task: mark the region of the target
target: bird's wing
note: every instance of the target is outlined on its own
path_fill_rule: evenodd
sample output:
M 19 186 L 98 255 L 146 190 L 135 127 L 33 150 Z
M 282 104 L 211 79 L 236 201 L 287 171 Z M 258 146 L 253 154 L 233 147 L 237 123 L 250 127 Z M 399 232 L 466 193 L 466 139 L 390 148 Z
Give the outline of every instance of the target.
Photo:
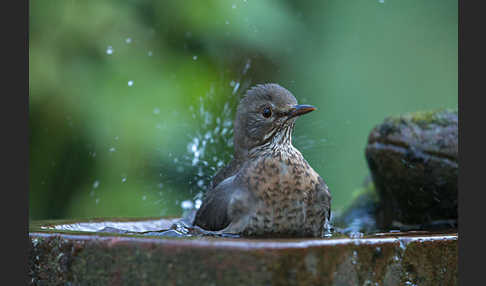
M 229 225 L 231 221 L 228 212 L 228 207 L 232 196 L 236 189 L 233 185 L 235 175 L 226 179 L 214 188 L 207 192 L 202 204 L 196 214 L 194 224 L 199 226 L 206 230 L 217 231 L 223 229 Z
M 236 159 L 232 159 L 228 164 L 217 172 L 214 176 L 211 183 L 211 188 L 215 188 L 216 186 L 227 178 L 234 175 L 235 172 L 240 168 L 240 164 Z

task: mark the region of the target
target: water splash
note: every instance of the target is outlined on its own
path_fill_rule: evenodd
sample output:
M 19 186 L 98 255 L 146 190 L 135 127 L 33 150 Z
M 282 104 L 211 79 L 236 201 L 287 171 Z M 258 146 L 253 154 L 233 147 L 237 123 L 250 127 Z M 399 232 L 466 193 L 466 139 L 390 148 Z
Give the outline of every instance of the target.
M 183 149 L 177 152 L 171 151 L 161 155 L 169 160 L 162 164 L 156 162 L 160 169 L 160 173 L 157 177 L 158 182 L 151 186 L 153 192 L 160 195 L 161 199 L 156 201 L 157 204 L 164 204 L 166 194 L 172 192 L 171 187 L 163 188 L 162 182 L 171 185 L 178 185 L 189 191 L 189 195 L 181 197 L 176 194 L 171 195 L 180 199 L 175 204 L 184 213 L 189 206 L 189 202 L 193 203 L 190 209 L 195 210 L 201 206 L 203 195 L 210 187 L 212 178 L 218 170 L 231 160 L 233 155 L 233 124 L 234 114 L 241 95 L 252 82 L 244 77 L 251 67 L 251 59 L 245 59 L 242 64 L 242 68 L 239 77 L 227 79 L 221 78 L 220 82 L 211 84 L 206 92 L 199 97 L 196 103 L 188 106 L 187 112 L 192 122 L 183 122 L 179 128 L 187 130 L 187 126 L 196 126 L 195 131 L 186 134 L 187 140 Z M 157 115 L 162 113 L 158 107 L 153 107 L 152 114 Z M 162 129 L 161 123 L 157 123 L 156 128 Z M 165 150 L 156 148 L 159 153 Z M 198 59 L 195 54 L 193 60 Z
M 209 89 L 204 96 L 199 97 L 198 104 L 187 107 L 194 125 L 197 127 L 196 131 L 187 135 L 186 152 L 177 156 L 171 152 L 167 155 L 171 160 L 172 170 L 175 169 L 179 172 L 184 172 L 189 175 L 183 183 L 189 184 L 188 188 L 192 197 L 184 198 L 181 203 L 177 202 L 176 205 L 182 208 L 183 211 L 198 209 L 201 205 L 203 195 L 211 184 L 211 180 L 217 170 L 232 159 L 232 154 L 233 121 L 235 106 L 238 101 L 236 96 L 223 86 L 211 85 Z M 225 102 L 221 102 L 217 96 L 221 94 L 227 94 L 228 98 Z M 236 85 L 236 81 L 233 81 L 233 85 Z

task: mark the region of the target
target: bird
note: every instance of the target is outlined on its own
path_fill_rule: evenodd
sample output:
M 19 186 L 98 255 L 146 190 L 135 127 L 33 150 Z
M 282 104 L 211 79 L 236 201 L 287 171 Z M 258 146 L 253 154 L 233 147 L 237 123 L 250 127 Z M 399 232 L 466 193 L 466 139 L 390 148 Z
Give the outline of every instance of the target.
M 215 174 L 199 208 L 196 213 L 193 224 L 206 231 L 221 234 L 248 236 L 295 237 L 322 237 L 331 214 L 331 195 L 327 185 L 322 178 L 309 164 L 298 149 L 292 145 L 292 134 L 296 120 L 300 116 L 316 110 L 315 106 L 298 104 L 296 99 L 290 91 L 276 83 L 256 84 L 249 89 L 238 104 L 235 117 L 233 134 L 234 156 L 230 162 Z

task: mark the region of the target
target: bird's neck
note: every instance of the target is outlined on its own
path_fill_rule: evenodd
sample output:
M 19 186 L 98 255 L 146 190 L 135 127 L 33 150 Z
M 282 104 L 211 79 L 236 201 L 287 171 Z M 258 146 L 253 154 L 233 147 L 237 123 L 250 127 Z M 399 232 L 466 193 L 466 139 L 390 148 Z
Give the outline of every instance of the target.
M 301 153 L 292 145 L 292 139 L 291 137 L 292 129 L 293 128 L 289 127 L 277 133 L 273 136 L 268 141 L 261 145 L 256 146 L 249 150 L 247 156 L 249 159 L 256 158 L 263 156 L 279 157 L 281 159 L 285 159 L 291 157 L 302 157 Z

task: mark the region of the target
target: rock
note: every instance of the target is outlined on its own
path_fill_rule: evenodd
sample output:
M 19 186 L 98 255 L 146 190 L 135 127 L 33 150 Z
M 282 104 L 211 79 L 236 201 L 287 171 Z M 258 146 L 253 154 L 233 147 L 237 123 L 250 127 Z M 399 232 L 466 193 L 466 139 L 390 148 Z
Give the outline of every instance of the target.
M 366 157 L 376 189 L 382 203 L 383 215 L 379 217 L 378 225 L 387 228 L 394 226 L 413 226 L 442 224 L 455 226 L 457 219 L 458 169 L 458 111 L 440 110 L 442 111 L 409 113 L 398 117 L 390 117 L 371 131 L 366 149 Z

